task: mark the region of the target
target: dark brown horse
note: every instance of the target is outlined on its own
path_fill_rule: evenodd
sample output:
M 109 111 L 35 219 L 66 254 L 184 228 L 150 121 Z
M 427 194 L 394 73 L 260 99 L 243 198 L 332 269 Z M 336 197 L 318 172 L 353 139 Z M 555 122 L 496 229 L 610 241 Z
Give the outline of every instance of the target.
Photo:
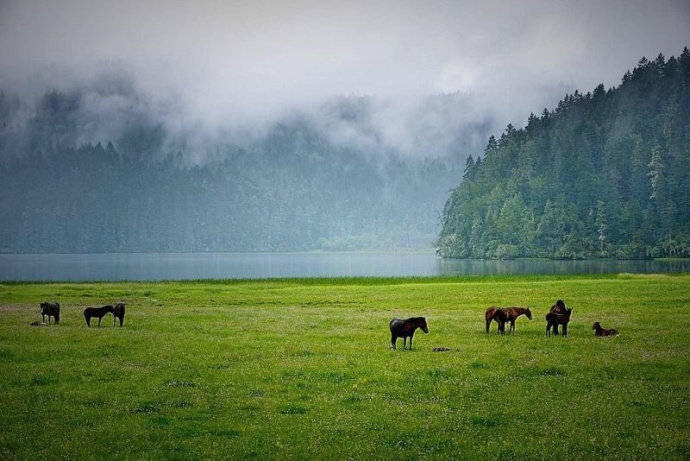
M 125 313 L 125 304 L 123 303 L 117 303 L 113 308 L 113 326 L 115 326 L 115 318 L 119 319 L 120 326 L 122 327 L 124 319 Z
M 410 337 L 410 344 L 409 349 L 412 350 L 412 340 L 416 329 L 421 328 L 425 334 L 429 332 L 425 317 L 415 317 L 403 320 L 395 318 L 390 321 L 389 325 L 391 333 L 391 348 L 396 349 L 396 339 L 403 336 L 404 340 L 403 350 L 405 350 L 407 338 Z
M 552 328 L 554 335 L 558 335 L 558 326 L 562 324 L 562 332 L 563 336 L 567 336 L 567 327 L 571 317 L 573 308 L 567 308 L 565 304 L 562 300 L 558 300 L 550 309 L 549 313 L 546 316 L 547 325 L 546 326 L 546 335 L 550 336 Z
M 593 325 L 592 329 L 595 330 L 595 336 L 614 336 L 619 334 L 617 330 L 615 329 L 604 329 L 600 324 L 600 322 L 595 322 Z
M 504 333 L 505 329 L 505 323 L 510 321 L 510 331 L 515 331 L 515 321 L 519 316 L 524 315 L 531 320 L 532 316 L 530 309 L 522 307 L 505 307 L 501 308 L 493 306 L 487 309 L 485 313 L 486 328 L 486 332 L 489 332 L 492 320 L 498 323 L 498 333 Z
M 54 317 L 55 324 L 59 324 L 60 316 L 60 304 L 56 302 L 41 302 L 40 305 L 41 312 L 43 323 L 45 323 L 45 317 L 48 316 L 48 324 L 50 324 L 50 316 Z
M 98 325 L 100 328 L 102 318 L 108 313 L 113 313 L 113 305 L 107 305 L 100 307 L 87 307 L 84 311 L 84 315 L 87 326 L 90 327 L 90 321 L 92 317 L 98 317 Z

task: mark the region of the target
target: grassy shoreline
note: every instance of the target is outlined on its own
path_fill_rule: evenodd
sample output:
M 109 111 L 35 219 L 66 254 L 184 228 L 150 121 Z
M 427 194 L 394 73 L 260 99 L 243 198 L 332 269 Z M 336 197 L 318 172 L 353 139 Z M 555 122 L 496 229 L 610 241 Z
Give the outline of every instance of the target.
M 432 276 L 349 276 L 317 277 L 275 277 L 253 278 L 214 278 L 180 279 L 142 280 L 137 279 L 121 280 L 82 280 L 78 281 L 64 280 L 0 280 L 0 287 L 4 285 L 53 285 L 57 284 L 70 285 L 111 284 L 221 284 L 226 285 L 253 283 L 278 283 L 308 285 L 338 285 L 347 284 L 370 285 L 406 283 L 459 283 L 497 281 L 542 281 L 565 280 L 594 279 L 622 279 L 654 277 L 688 277 L 688 272 L 645 273 L 620 272 L 614 273 L 544 274 L 495 274 Z
M 483 458 L 585 458 L 602 456 L 686 459 L 690 456 L 690 425 L 687 421 L 690 357 L 690 274 L 588 274 L 584 275 L 375 278 L 348 278 L 79 283 L 0 282 L 0 425 L 0 458 L 69 457 L 221 458 L 390 457 Z M 515 335 L 484 334 L 483 310 L 490 305 L 530 305 L 535 319 L 519 318 Z M 387 325 L 389 318 L 426 315 L 431 333 L 416 335 L 414 351 L 390 351 Z M 568 338 L 545 338 L 543 314 L 558 297 L 575 308 Z M 117 301 L 128 303 L 124 328 L 112 328 L 112 317 L 104 317 L 103 328 L 86 328 L 81 312 L 84 307 Z M 64 306 L 60 326 L 30 327 L 28 323 L 39 318 L 37 302 L 56 299 Z M 622 332 L 616 338 L 594 338 L 590 325 L 597 320 Z M 431 352 L 437 346 L 450 347 L 450 353 Z

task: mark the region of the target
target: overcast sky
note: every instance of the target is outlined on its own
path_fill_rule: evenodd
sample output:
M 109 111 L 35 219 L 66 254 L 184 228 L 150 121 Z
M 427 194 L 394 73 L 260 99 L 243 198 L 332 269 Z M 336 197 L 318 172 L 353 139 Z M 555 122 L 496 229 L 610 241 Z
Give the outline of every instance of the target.
M 609 86 L 618 84 L 624 71 L 632 67 L 641 56 L 678 55 L 684 45 L 690 45 L 690 0 L 560 1 L 340 1 L 198 1 L 0 0 L 0 86 L 63 86 L 74 80 L 88 79 L 108 68 L 127 69 L 141 88 L 156 95 L 179 98 L 189 105 L 190 113 L 209 122 L 266 116 L 291 107 L 309 105 L 333 95 L 373 95 L 398 98 L 417 95 L 456 92 L 471 95 L 504 120 L 519 123 L 529 114 L 557 101 L 566 89 L 590 90 L 600 81 Z

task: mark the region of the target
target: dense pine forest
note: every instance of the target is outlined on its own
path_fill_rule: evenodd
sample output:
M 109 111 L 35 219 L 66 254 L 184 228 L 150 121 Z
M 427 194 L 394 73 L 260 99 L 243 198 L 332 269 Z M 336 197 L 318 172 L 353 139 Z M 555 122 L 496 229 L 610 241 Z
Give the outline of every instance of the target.
M 141 98 L 121 84 L 92 91 L 47 91 L 32 106 L 9 92 L 0 94 L 0 252 L 45 253 L 230 251 L 266 251 L 431 248 L 439 229 L 439 218 L 447 192 L 461 176 L 465 157 L 450 153 L 423 158 L 403 155 L 391 150 L 372 151 L 354 143 L 336 142 L 311 118 L 295 113 L 271 125 L 263 134 L 243 139 L 232 135 L 216 137 L 193 144 L 185 134 L 171 133 L 150 110 L 136 110 Z M 333 121 L 365 124 L 370 114 L 366 98 L 344 98 L 323 109 Z M 118 105 L 124 109 L 101 116 L 94 107 Z M 204 161 L 194 162 L 192 153 L 202 149 Z M 458 151 L 463 138 L 462 132 L 451 151 Z
M 544 110 L 541 116 L 531 115 L 524 129 L 516 129 L 510 124 L 498 139 L 490 137 L 482 156 L 467 159 L 462 181 L 452 192 L 444 209 L 437 252 L 444 257 L 501 258 L 529 257 L 570 258 L 605 257 L 627 258 L 690 257 L 690 52 L 685 47 L 679 58 L 659 56 L 653 60 L 641 59 L 634 70 L 625 74 L 619 87 L 606 90 L 602 84 L 586 94 L 575 92 L 562 99 L 553 111 Z

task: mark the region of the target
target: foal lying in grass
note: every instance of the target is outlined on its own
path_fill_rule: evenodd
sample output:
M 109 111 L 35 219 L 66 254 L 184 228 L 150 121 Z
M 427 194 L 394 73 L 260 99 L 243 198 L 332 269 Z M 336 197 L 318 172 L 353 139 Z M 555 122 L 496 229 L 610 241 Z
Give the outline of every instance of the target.
M 595 336 L 614 336 L 619 334 L 617 330 L 615 329 L 604 329 L 600 324 L 600 322 L 595 322 L 593 325 L 592 329 L 595 330 Z
M 414 317 L 403 320 L 395 318 L 389 323 L 391 334 L 391 345 L 392 349 L 396 349 L 396 342 L 397 338 L 402 337 L 404 338 L 403 350 L 405 350 L 407 338 L 410 337 L 410 344 L 409 349 L 412 350 L 412 340 L 416 329 L 420 327 L 425 334 L 429 332 L 426 321 L 424 317 Z

